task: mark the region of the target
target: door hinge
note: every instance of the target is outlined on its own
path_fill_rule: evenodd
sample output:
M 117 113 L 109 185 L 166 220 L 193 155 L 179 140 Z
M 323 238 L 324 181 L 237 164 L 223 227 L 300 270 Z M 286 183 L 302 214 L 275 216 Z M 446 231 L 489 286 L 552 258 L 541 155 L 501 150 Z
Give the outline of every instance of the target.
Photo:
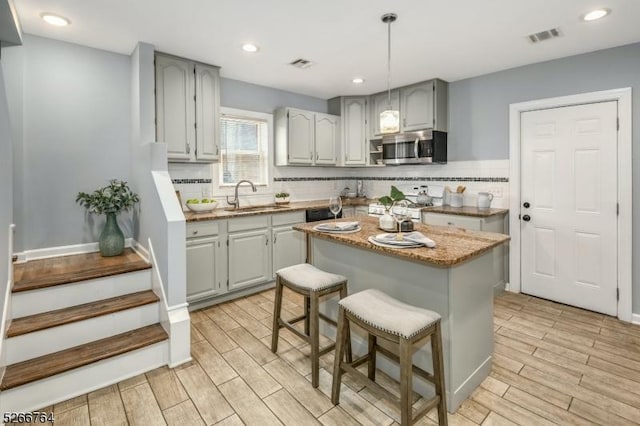
M 229 280 L 227 277 L 227 284 L 226 282 L 227 285 L 227 289 L 229 286 Z
M 616 205 L 616 213 L 618 217 L 620 212 L 620 207 L 618 202 Z
M 226 240 L 226 245 L 229 246 L 229 239 Z
M 620 130 L 620 122 L 619 118 L 616 118 L 616 126 L 617 130 Z
M 616 290 L 616 299 L 617 301 L 621 300 L 619 298 L 620 294 L 619 294 L 620 292 L 618 287 Z

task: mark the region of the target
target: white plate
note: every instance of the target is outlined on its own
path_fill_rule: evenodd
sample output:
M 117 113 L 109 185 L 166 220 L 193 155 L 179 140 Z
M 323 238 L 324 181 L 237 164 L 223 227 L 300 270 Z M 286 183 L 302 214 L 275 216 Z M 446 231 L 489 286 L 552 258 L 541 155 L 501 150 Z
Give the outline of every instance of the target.
M 320 232 L 342 234 L 356 233 L 362 230 L 361 226 L 357 226 L 356 228 L 347 230 L 331 229 L 322 227 L 322 225 L 318 225 L 314 226 L 313 230 Z
M 374 239 L 371 235 L 368 239 L 369 242 L 375 245 L 388 248 L 402 249 L 409 248 L 414 248 L 425 247 L 421 244 L 403 245 L 394 245 L 390 244 L 382 243 Z
M 414 246 L 420 243 L 408 240 L 396 240 L 398 233 L 386 233 L 384 234 L 379 234 L 373 237 L 377 242 L 390 245 L 397 246 Z M 393 238 L 386 237 L 391 235 Z

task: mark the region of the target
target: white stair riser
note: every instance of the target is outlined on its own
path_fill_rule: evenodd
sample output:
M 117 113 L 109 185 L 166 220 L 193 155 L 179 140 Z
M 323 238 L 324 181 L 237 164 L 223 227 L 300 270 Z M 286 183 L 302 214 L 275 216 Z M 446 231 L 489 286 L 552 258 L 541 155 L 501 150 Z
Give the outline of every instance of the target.
M 167 340 L 156 344 L 101 361 L 25 385 L 7 390 L 0 393 L 0 412 L 24 412 L 36 410 L 110 385 L 167 364 L 168 356 L 168 345 Z
M 12 294 L 12 310 L 13 318 L 17 318 L 69 307 L 132 293 L 151 289 L 151 269 L 138 271 L 110 276 L 87 281 L 83 281 Z
M 7 364 L 12 364 L 88 343 L 150 325 L 158 323 L 160 318 L 159 303 L 153 303 L 147 305 L 59 326 L 5 339 Z

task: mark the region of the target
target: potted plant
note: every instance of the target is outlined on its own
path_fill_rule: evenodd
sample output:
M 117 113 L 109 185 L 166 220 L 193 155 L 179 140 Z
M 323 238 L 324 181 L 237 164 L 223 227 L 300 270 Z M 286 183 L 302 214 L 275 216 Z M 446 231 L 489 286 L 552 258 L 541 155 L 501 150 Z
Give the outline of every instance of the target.
M 390 195 L 379 198 L 378 202 L 383 205 L 385 209 L 385 213 L 379 219 L 379 227 L 385 230 L 395 230 L 395 223 L 393 218 L 390 213 L 390 210 L 394 203 L 405 199 L 404 193 L 394 186 L 391 186 Z
M 114 179 L 109 181 L 109 185 L 98 189 L 90 194 L 83 192 L 79 192 L 76 199 L 76 202 L 87 209 L 90 214 L 106 214 L 106 222 L 99 238 L 99 248 L 102 256 L 108 257 L 122 254 L 124 250 L 124 235 L 117 223 L 117 217 L 118 213 L 131 209 L 135 204 L 139 202 L 139 196 L 133 193 L 126 182 Z
M 285 204 L 289 203 L 289 200 L 290 194 L 286 192 L 279 192 L 275 194 L 275 203 L 278 204 Z

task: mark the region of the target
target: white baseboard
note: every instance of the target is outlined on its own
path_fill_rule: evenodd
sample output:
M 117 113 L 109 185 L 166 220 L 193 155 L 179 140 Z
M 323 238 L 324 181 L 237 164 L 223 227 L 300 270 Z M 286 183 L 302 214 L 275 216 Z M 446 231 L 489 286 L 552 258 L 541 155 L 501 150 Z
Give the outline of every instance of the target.
M 33 260 L 72 255 L 90 253 L 99 251 L 99 242 L 92 242 L 94 243 L 76 244 L 77 245 L 59 246 L 39 249 L 27 250 L 15 254 L 18 258 L 17 262 L 21 263 Z M 125 247 L 129 248 L 133 247 L 134 243 L 133 238 L 127 238 L 125 241 Z
M 640 325 L 640 314 L 635 314 L 635 312 L 632 316 L 631 321 L 633 324 Z
M 135 241 L 132 241 L 131 248 L 148 263 L 150 263 L 150 254 L 147 248 L 137 241 L 133 240 Z

